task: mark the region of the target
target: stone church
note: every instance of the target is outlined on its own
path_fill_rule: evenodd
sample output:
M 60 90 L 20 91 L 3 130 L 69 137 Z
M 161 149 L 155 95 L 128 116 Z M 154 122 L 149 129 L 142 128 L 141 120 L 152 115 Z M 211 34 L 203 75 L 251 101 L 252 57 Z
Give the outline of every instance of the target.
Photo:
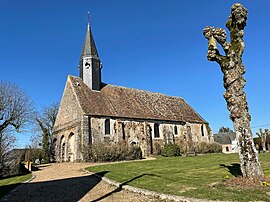
M 208 143 L 213 141 L 212 133 L 207 123 L 183 98 L 129 88 L 103 83 L 101 79 L 101 72 L 102 64 L 98 54 L 89 23 L 87 29 L 79 65 L 80 77 L 73 76 L 69 75 L 67 79 L 56 121 L 54 127 L 53 147 L 54 157 L 57 162 L 61 162 L 70 161 L 71 162 L 83 160 L 82 150 L 83 146 L 88 146 L 103 141 L 109 144 L 125 141 L 129 145 L 138 145 L 142 150 L 144 156 L 152 155 L 158 144 L 161 148 L 165 143 L 179 143 L 179 141 L 192 141 L 196 143 L 203 141 Z

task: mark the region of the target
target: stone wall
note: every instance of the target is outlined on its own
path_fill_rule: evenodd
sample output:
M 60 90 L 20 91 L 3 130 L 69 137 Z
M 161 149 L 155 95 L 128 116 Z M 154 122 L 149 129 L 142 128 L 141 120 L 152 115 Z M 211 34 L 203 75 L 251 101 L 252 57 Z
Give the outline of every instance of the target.
M 61 132 L 61 130 L 66 130 L 67 128 L 71 128 L 80 123 L 82 114 L 82 110 L 75 95 L 74 90 L 69 77 L 68 78 L 66 84 L 58 113 L 54 127 L 55 134 Z
M 130 145 L 134 144 L 140 146 L 143 152 L 143 156 L 147 156 L 158 152 L 159 147 L 163 147 L 165 143 L 175 143 L 179 144 L 183 141 L 191 141 L 195 143 L 201 142 L 203 141 L 208 143 L 213 142 L 212 133 L 209 134 L 207 128 L 205 124 L 193 123 L 184 123 L 174 122 L 141 120 L 127 119 L 112 119 L 108 117 L 91 117 L 91 129 L 92 143 L 94 144 L 98 142 L 103 141 L 110 143 L 115 143 L 125 141 Z M 109 123 L 109 133 L 105 135 L 105 122 L 107 119 Z M 159 136 L 158 137 L 155 131 L 155 124 L 158 125 Z
M 55 135 L 55 144 L 54 148 L 55 152 L 55 159 L 57 162 L 76 161 L 83 160 L 82 152 L 81 152 L 85 145 L 86 147 L 99 142 L 116 143 L 124 141 L 131 145 L 138 145 L 142 150 L 143 156 L 148 156 L 152 154 L 158 154 L 165 143 L 175 143 L 181 145 L 183 148 L 183 144 L 191 142 L 195 144 L 203 141 L 208 143 L 212 142 L 212 133 L 208 134 L 205 124 L 191 123 L 165 122 L 152 121 L 125 119 L 113 119 L 105 117 L 92 117 L 83 115 L 79 125 L 61 131 Z M 109 123 L 109 132 L 106 133 L 105 126 L 106 119 Z M 155 124 L 158 125 L 159 136 L 157 136 L 155 129 Z
M 57 162 L 71 162 L 78 161 L 82 159 L 80 144 L 81 140 L 80 133 L 80 128 L 81 127 L 77 126 L 76 127 L 70 128 L 55 135 L 53 141 L 53 148 L 54 160 Z
M 72 86 L 71 81 L 68 77 L 60 106 L 54 127 L 54 131 L 53 144 L 52 148 L 53 152 L 52 160 L 59 162 L 71 161 L 72 162 L 77 160 L 82 159 L 80 148 L 81 136 L 82 132 L 85 132 L 84 128 L 86 128 L 81 125 L 85 122 L 82 115 L 82 111 L 79 105 Z M 88 122 L 87 125 L 88 128 Z

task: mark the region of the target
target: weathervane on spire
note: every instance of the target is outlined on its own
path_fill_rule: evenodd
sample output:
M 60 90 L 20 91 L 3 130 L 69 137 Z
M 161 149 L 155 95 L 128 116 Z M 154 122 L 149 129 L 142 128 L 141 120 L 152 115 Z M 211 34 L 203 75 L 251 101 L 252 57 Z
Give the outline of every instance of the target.
M 88 23 L 90 26 L 90 13 L 91 12 L 87 11 L 88 15 Z

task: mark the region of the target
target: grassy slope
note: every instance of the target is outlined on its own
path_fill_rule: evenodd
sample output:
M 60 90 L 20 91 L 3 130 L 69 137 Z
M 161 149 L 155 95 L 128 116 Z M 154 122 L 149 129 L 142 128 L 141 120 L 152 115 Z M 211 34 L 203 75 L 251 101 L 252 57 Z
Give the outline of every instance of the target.
M 30 174 L 26 174 L 28 175 L 24 175 L 12 177 L 4 179 L 0 179 L 0 198 L 4 196 L 8 192 L 12 189 L 19 185 L 25 181 L 30 179 L 32 175 Z
M 130 181 L 126 184 L 142 188 L 163 193 L 179 195 L 198 198 L 217 200 L 228 200 L 247 201 L 251 200 L 256 201 L 261 200 L 266 201 L 270 201 L 270 196 L 266 193 L 270 191 L 270 188 L 265 188 L 254 190 L 231 188 L 224 187 L 222 183 L 225 176 L 234 177 L 232 173 L 239 171 L 239 167 L 231 165 L 238 163 L 238 154 L 232 154 L 228 155 L 222 154 L 213 154 L 204 156 L 190 157 L 157 158 L 157 160 L 149 161 L 143 161 L 123 163 L 116 164 L 102 165 L 88 168 L 90 171 L 95 172 L 109 171 L 105 176 L 116 181 L 123 183 Z M 266 176 L 270 175 L 270 154 L 261 154 L 259 158 Z M 223 164 L 226 166 L 221 166 Z

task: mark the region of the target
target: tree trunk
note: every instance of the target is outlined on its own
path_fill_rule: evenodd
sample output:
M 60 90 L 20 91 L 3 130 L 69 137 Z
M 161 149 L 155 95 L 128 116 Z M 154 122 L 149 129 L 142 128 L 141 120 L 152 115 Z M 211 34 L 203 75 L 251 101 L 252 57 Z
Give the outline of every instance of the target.
M 267 131 L 265 130 L 266 131 L 262 133 L 262 144 L 263 152 L 266 152 L 266 137 Z
M 250 125 L 251 116 L 248 111 L 248 106 L 245 91 L 244 93 L 244 88 L 246 81 L 243 75 L 246 71 L 242 61 L 242 55 L 245 47 L 243 39 L 244 31 L 244 27 L 246 26 L 247 14 L 247 10 L 241 4 L 237 3 L 232 6 L 230 15 L 226 25 L 230 32 L 230 42 L 226 42 L 226 31 L 220 28 L 208 27 L 204 28 L 204 35 L 208 40 L 208 54 L 207 56 L 208 60 L 217 62 L 219 64 L 224 75 L 223 79 L 226 92 L 224 93 L 224 97 L 227 103 L 227 107 L 230 112 L 230 117 L 234 124 L 234 128 L 238 142 L 240 163 L 242 174 L 246 177 L 256 177 L 263 176 L 263 172 L 259 163 L 258 154 L 253 141 L 253 137 Z M 221 55 L 219 52 L 216 44 L 217 42 L 222 46 L 226 56 Z

